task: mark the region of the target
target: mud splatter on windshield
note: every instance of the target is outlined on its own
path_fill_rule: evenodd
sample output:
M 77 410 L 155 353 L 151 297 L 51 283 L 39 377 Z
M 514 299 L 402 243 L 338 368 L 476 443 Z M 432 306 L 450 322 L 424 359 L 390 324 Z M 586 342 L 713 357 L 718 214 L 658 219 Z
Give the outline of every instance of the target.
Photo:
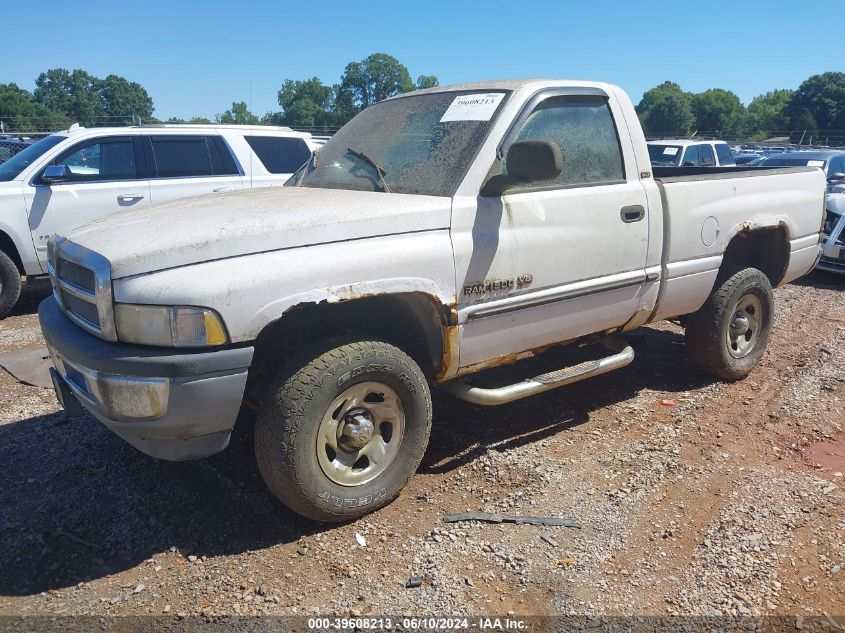
M 438 196 L 452 196 L 506 99 L 507 91 L 484 91 L 442 92 L 403 97 L 382 102 L 364 110 L 345 126 L 320 150 L 317 159 L 304 167 L 304 173 L 292 179 L 289 184 L 308 187 L 376 191 L 383 191 L 382 180 L 390 192 Z M 467 95 L 479 98 L 461 101 L 456 100 Z

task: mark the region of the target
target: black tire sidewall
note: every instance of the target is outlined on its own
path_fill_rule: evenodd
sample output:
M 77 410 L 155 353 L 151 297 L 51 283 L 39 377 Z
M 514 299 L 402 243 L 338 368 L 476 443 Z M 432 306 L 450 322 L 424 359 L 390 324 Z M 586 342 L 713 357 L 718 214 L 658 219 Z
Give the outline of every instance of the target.
M 431 402 L 429 390 L 422 373 L 409 357 L 394 347 L 382 342 L 365 341 L 357 344 L 371 348 L 335 356 L 329 353 L 319 356 L 317 360 L 328 360 L 328 367 L 316 373 L 307 399 L 287 397 L 295 394 L 294 375 L 277 387 L 275 406 L 263 406 L 256 423 L 256 442 L 267 441 L 268 431 L 277 447 L 283 449 L 275 456 L 280 462 L 274 473 L 265 473 L 266 465 L 259 464 L 266 481 L 275 495 L 294 510 L 314 519 L 324 521 L 341 521 L 361 516 L 385 505 L 395 498 L 417 469 L 427 445 L 431 427 Z M 391 464 L 372 481 L 356 486 L 343 486 L 331 480 L 323 471 L 317 458 L 317 440 L 320 423 L 334 400 L 344 391 L 357 384 L 370 381 L 382 383 L 393 390 L 401 401 L 405 417 L 405 427 L 398 452 Z M 334 350 L 349 348 L 341 345 Z
M 773 320 L 774 300 L 771 284 L 765 274 L 755 268 L 745 268 L 730 275 L 714 288 L 704 305 L 687 319 L 685 334 L 687 354 L 692 365 L 703 374 L 722 380 L 734 381 L 746 377 L 759 361 L 768 344 Z M 753 350 L 747 356 L 737 359 L 730 354 L 727 342 L 727 335 L 737 302 L 745 294 L 753 294 L 759 298 L 763 307 L 757 341 Z
M 4 253 L 0 251 L 0 320 L 10 313 L 16 304 L 20 296 L 22 286 L 20 272 L 14 262 Z
M 763 273 L 755 270 L 759 276 L 753 275 L 747 277 L 733 289 L 724 305 L 720 306 L 719 320 L 720 324 L 719 339 L 721 343 L 720 348 L 724 364 L 738 374 L 746 375 L 756 366 L 766 349 L 771 331 L 773 312 L 773 298 L 770 286 L 760 283 L 760 277 L 765 278 Z M 757 339 L 751 352 L 742 358 L 736 358 L 731 355 L 727 343 L 729 330 L 735 309 L 740 299 L 749 294 L 753 294 L 759 299 L 763 308 L 763 314 L 759 322 L 759 330 Z

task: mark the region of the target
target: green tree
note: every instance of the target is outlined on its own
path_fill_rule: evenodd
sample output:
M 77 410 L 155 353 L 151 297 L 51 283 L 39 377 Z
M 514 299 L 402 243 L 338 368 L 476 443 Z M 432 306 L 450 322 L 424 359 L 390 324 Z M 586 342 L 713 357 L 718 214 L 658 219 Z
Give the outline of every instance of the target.
M 799 137 L 805 131 L 809 134 L 814 133 L 845 130 L 845 72 L 826 72 L 822 74 L 812 76 L 800 84 L 799 88 L 792 94 L 787 109 L 792 121 L 792 127 Z
M 224 124 L 256 125 L 260 123 L 259 117 L 249 111 L 245 102 L 233 102 L 232 107 L 223 113 L 216 116 L 215 119 L 217 123 Z
M 798 114 L 797 118 L 792 119 L 794 130 L 791 135 L 791 141 L 795 142 L 806 141 L 813 137 L 817 137 L 819 132 L 819 126 L 812 114 L 808 109 L 805 108 Z
M 135 82 L 130 82 L 123 77 L 111 74 L 102 80 L 95 80 L 94 87 L 100 98 L 105 115 L 114 122 L 121 119 L 130 120 L 134 117 L 143 120 L 150 120 L 153 115 L 153 102 L 146 90 L 139 84 Z
M 743 133 L 747 135 L 756 134 L 762 138 L 771 137 L 777 132 L 782 132 L 790 128 L 790 120 L 786 109 L 794 91 L 787 89 L 778 89 L 757 96 L 751 101 L 746 110 L 746 114 L 743 126 Z
M 188 124 L 210 124 L 213 122 L 206 117 L 196 116 L 188 120 Z
M 392 56 L 382 53 L 376 53 L 359 62 L 351 62 L 347 64 L 336 92 L 336 107 L 342 119 L 347 120 L 366 107 L 395 95 L 413 90 L 414 85 L 407 68 Z
M 39 104 L 34 102 L 30 93 L 20 88 L 14 83 L 0 84 L 0 119 L 3 123 L 4 129 L 9 132 L 22 132 L 53 131 L 66 128 L 72 123 L 69 119 L 60 113 L 54 112 Z
M 439 81 L 437 77 L 433 75 L 420 75 L 417 79 L 416 84 L 416 88 L 419 89 L 431 88 L 439 86 Z
M 667 81 L 646 91 L 636 108 L 637 112 L 646 134 L 650 136 L 685 136 L 690 133 L 693 122 L 690 94 L 684 92 L 679 85 L 673 82 Z
M 50 110 L 60 113 L 84 126 L 109 125 L 130 125 L 136 118 L 149 121 L 153 119 L 153 102 L 146 90 L 138 83 L 129 81 L 120 76 L 110 75 L 103 79 L 99 79 L 80 69 L 71 71 L 61 68 L 54 68 L 40 74 L 35 83 L 36 87 L 33 96 L 35 101 Z
M 282 109 L 282 113 L 269 113 L 261 120 L 271 124 L 313 127 L 329 126 L 336 125 L 336 118 L 333 111 L 334 103 L 334 94 L 332 88 L 323 84 L 316 76 L 306 80 L 285 80 L 278 94 L 278 101 Z
M 61 113 L 83 126 L 93 126 L 106 121 L 106 114 L 96 88 L 97 79 L 85 71 L 78 69 L 71 71 L 60 68 L 56 68 L 40 74 L 35 83 L 36 87 L 33 95 L 36 102 L 51 110 Z
M 692 108 L 695 119 L 695 126 L 697 130 L 710 133 L 716 133 L 724 137 L 731 136 L 735 134 L 743 120 L 745 110 L 739 98 L 733 92 L 722 89 L 710 89 L 703 92 L 694 94 L 692 98 Z

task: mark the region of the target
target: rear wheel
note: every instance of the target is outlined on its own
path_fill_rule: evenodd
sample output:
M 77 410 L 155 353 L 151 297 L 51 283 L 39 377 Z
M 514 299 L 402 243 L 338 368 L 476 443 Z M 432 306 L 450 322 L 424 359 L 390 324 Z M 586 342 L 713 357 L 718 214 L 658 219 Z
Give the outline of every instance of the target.
M 704 374 L 724 380 L 737 380 L 745 377 L 755 367 L 765 350 L 770 335 L 774 305 L 773 292 L 768 278 L 758 269 L 747 268 L 732 275 L 714 290 L 702 308 L 688 318 L 685 331 L 687 353 L 692 365 Z
M 323 343 L 305 352 L 277 377 L 260 409 L 256 420 L 255 451 L 260 472 L 273 494 L 296 512 L 318 521 L 337 522 L 357 518 L 384 506 L 397 496 L 417 468 L 426 449 L 431 427 L 431 401 L 428 386 L 421 371 L 414 361 L 398 348 L 381 341 L 357 340 L 341 344 Z
M 12 310 L 16 304 L 20 296 L 22 286 L 20 272 L 15 264 L 8 255 L 0 250 L 0 319 L 5 318 Z

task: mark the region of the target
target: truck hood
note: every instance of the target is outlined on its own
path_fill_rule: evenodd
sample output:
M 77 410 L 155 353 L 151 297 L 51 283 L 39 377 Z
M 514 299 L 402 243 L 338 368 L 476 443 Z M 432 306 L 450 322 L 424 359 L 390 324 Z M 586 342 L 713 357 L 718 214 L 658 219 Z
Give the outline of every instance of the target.
M 402 194 L 293 187 L 277 187 L 206 195 L 174 201 L 101 218 L 70 231 L 65 237 L 106 257 L 111 263 L 113 279 L 213 260 L 283 249 L 396 234 L 449 228 L 451 208 L 451 198 Z

